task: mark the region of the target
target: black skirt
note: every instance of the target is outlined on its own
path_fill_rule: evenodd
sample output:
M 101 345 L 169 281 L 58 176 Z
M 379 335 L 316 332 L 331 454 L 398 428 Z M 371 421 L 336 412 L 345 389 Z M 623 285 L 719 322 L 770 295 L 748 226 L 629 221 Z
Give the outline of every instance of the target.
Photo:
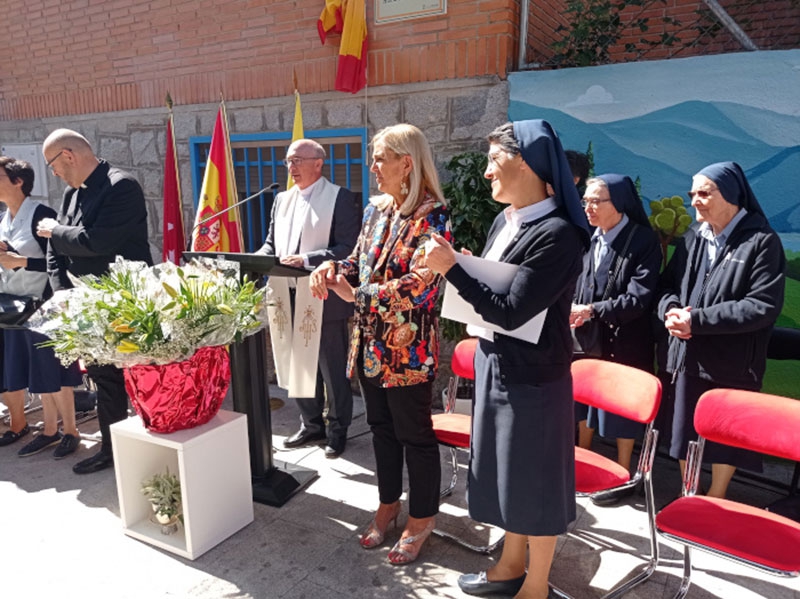
M 696 440 L 698 436 L 695 430 L 693 421 L 696 405 L 701 395 L 709 390 L 726 386 L 680 372 L 675 381 L 668 389 L 666 405 L 662 405 L 662 409 L 672 410 L 672 420 L 670 450 L 670 456 L 677 459 L 686 460 L 688 445 L 690 441 Z M 760 473 L 763 469 L 761 454 L 746 450 L 706 441 L 702 458 L 703 463 L 715 464 L 726 464 Z
M 481 339 L 477 350 L 475 362 L 476 380 L 471 442 L 471 454 L 467 497 L 470 516 L 475 520 L 491 524 L 513 533 L 536 536 L 562 535 L 576 516 L 574 450 L 574 421 L 571 375 L 555 382 L 520 384 L 506 384 L 501 374 L 501 360 L 495 352 L 493 343 Z

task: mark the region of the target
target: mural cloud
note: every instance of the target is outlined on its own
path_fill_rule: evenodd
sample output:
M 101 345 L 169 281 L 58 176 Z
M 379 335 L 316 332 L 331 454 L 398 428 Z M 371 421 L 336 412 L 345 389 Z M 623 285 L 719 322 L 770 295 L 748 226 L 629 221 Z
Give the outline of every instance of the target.
M 612 104 L 616 103 L 613 94 L 600 85 L 591 85 L 586 91 L 575 100 L 565 105 L 565 107 L 575 107 L 588 106 L 602 104 Z

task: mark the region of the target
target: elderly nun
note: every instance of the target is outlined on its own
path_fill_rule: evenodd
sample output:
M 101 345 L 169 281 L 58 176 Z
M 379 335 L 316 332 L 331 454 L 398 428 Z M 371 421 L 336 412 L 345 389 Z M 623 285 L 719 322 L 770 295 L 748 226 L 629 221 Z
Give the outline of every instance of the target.
M 590 356 L 624 364 L 653 373 L 654 367 L 654 342 L 651 323 L 652 311 L 662 258 L 660 242 L 649 222 L 631 177 L 617 174 L 603 174 L 588 180 L 582 203 L 590 225 L 596 227 L 589 252 L 585 254 L 570 317 L 570 324 L 574 327 L 576 339 L 591 340 Z M 599 428 L 599 435 L 617 439 L 617 462 L 630 471 L 634 441 L 644 431 L 641 424 L 604 411 L 576 403 L 576 412 L 581 411 L 579 443 L 582 447 L 589 448 L 594 430 Z M 613 503 L 619 499 L 619 494 L 605 497 L 601 503 Z
M 694 411 L 698 400 L 705 391 L 715 388 L 728 388 L 758 391 L 761 387 L 766 365 L 766 355 L 769 338 L 784 301 L 785 255 L 780 239 L 770 226 L 740 166 L 732 162 L 721 162 L 705 167 L 694 176 L 690 196 L 698 222 L 684 235 L 662 277 L 662 292 L 658 305 L 658 314 L 670 336 L 666 369 L 673 377 L 667 399 L 673 406 L 670 455 L 680 460 L 683 471 L 689 441 L 698 438 L 693 426 Z M 707 495 L 724 498 L 729 483 L 737 467 L 761 471 L 760 455 L 740 449 L 706 442 L 703 459 L 712 464 L 712 480 Z

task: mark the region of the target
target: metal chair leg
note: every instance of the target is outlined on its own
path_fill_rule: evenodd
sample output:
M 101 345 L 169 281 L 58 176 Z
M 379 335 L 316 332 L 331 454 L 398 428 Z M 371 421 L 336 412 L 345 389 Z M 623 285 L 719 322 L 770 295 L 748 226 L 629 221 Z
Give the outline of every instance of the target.
M 454 447 L 449 447 L 450 453 L 452 473 L 450 485 L 445 489 L 440 492 L 440 497 L 445 497 L 451 495 L 457 484 L 457 479 L 458 473 L 457 468 L 458 466 L 456 450 Z
M 434 535 L 451 540 L 461 546 L 478 553 L 485 555 L 489 555 L 492 553 L 504 543 L 504 536 L 493 543 L 482 546 L 472 544 L 451 533 L 450 533 L 437 528 L 432 531 Z
M 684 566 L 683 575 L 680 586 L 673 599 L 683 599 L 687 594 L 689 590 L 691 582 L 690 580 L 691 572 L 691 550 L 689 546 L 684 546 Z

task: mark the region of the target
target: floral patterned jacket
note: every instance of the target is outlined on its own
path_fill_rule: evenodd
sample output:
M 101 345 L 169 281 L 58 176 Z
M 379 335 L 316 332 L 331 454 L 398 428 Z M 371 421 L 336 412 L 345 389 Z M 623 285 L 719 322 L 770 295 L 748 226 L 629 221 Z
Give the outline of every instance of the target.
M 418 261 L 424 254 L 424 245 L 434 231 L 451 241 L 450 226 L 446 206 L 427 194 L 413 215 L 403 216 L 392 205 L 381 211 L 371 202 L 365 211 L 361 233 L 353 251 L 347 259 L 335 263 L 337 273 L 344 275 L 350 284 L 356 287 L 355 317 L 347 370 L 350 377 L 355 371 L 359 349 L 363 354 L 364 375 L 383 387 L 407 386 L 432 381 L 438 370 L 438 321 L 435 308 L 441 277 L 429 269 L 418 266 Z

